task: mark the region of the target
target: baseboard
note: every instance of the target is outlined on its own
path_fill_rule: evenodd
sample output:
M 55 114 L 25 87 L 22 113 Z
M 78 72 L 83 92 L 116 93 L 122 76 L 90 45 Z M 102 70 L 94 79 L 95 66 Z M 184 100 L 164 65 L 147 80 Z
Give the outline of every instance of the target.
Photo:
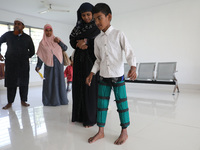
M 175 86 L 173 85 L 157 84 L 152 84 L 138 83 L 130 82 L 126 82 L 126 84 L 130 86 L 131 85 L 138 88 L 145 89 L 153 88 L 156 89 L 168 89 L 170 85 L 170 87 L 171 87 Z M 181 90 L 198 90 L 199 92 L 200 88 L 200 84 L 180 84 L 178 85 L 181 92 Z
M 193 89 L 191 90 L 200 90 L 200 84 L 181 84 L 180 83 L 179 88 L 183 89 L 187 89 L 186 90 L 188 89 L 189 90 Z

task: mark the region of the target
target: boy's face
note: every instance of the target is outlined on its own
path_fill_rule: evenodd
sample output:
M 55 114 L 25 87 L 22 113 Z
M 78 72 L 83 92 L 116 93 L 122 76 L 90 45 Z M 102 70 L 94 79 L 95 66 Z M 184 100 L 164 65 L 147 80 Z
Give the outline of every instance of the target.
M 110 23 L 112 16 L 110 13 L 106 16 L 101 12 L 97 13 L 96 12 L 93 16 L 95 23 L 99 29 L 103 31 L 103 32 L 107 32 L 105 31 L 110 27 Z
M 92 12 L 85 12 L 81 13 L 81 16 L 84 21 L 84 22 L 89 23 L 92 21 Z

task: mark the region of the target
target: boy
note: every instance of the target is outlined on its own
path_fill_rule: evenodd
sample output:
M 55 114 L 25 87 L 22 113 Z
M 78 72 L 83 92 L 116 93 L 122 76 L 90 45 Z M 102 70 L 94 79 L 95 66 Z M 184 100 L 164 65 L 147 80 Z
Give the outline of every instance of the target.
M 114 29 L 111 25 L 110 22 L 112 18 L 112 14 L 110 8 L 107 4 L 103 3 L 97 3 L 94 8 L 93 15 L 95 22 L 97 26 L 102 32 L 95 38 L 94 47 L 94 51 L 96 58 L 96 60 L 94 64 L 90 74 L 86 79 L 86 84 L 90 86 L 91 81 L 93 76 L 96 72 L 100 70 L 100 79 L 98 91 L 98 103 L 97 120 L 97 124 L 99 127 L 98 133 L 94 136 L 88 139 L 88 142 L 91 143 L 95 142 L 95 141 L 104 137 L 104 129 L 108 107 L 111 89 L 113 87 L 117 105 L 120 119 L 122 128 L 121 133 L 119 137 L 115 142 L 115 144 L 119 145 L 124 143 L 128 139 L 127 128 L 130 124 L 129 120 L 129 116 L 127 99 L 124 78 L 124 68 L 123 55 L 123 51 L 125 52 L 125 56 L 128 63 L 131 67 L 128 73 L 128 77 L 133 81 L 136 77 L 136 59 L 133 51 L 126 38 L 124 34 L 118 30 Z

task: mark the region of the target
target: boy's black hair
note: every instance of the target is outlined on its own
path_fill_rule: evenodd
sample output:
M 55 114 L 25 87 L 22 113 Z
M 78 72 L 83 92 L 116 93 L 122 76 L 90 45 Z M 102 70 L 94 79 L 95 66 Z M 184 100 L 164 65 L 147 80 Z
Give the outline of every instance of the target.
M 93 14 L 101 12 L 106 16 L 110 13 L 111 15 L 112 13 L 110 8 L 107 4 L 103 3 L 98 3 L 94 6 L 93 10 L 92 14 L 93 12 Z

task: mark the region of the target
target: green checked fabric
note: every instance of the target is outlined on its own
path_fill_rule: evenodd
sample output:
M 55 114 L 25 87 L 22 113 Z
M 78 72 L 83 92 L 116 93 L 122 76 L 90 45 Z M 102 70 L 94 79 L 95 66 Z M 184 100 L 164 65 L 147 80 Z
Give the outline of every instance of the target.
M 129 116 L 129 111 L 128 106 L 126 93 L 125 82 L 123 81 L 118 82 L 114 83 L 109 82 L 109 83 L 102 81 L 101 80 L 99 84 L 98 95 L 98 103 L 97 120 L 97 124 L 99 127 L 103 127 L 105 126 L 107 113 L 109 102 L 111 91 L 112 87 L 113 87 L 117 106 L 118 110 L 119 116 L 121 123 L 122 128 L 124 128 L 128 127 L 130 123 Z

